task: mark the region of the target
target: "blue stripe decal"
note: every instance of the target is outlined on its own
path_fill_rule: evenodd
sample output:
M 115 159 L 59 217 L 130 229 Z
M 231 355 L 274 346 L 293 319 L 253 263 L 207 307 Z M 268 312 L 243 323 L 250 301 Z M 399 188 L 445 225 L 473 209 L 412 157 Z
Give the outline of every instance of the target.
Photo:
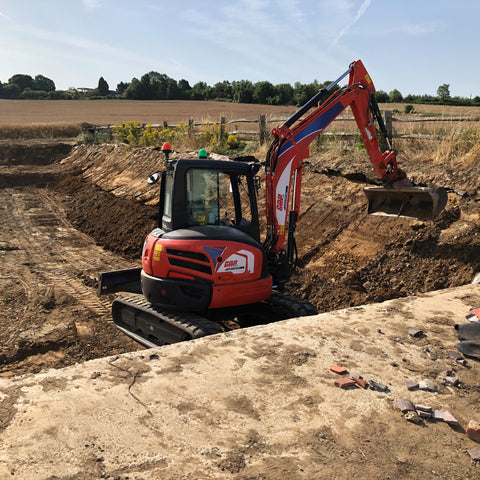
M 208 247 L 204 246 L 204 251 L 208 254 L 212 261 L 214 265 L 215 270 L 216 269 L 217 263 L 217 258 L 222 255 L 225 249 L 225 247 Z
M 340 102 L 338 102 L 325 112 L 319 117 L 313 121 L 294 136 L 295 142 L 298 144 L 308 136 L 319 133 L 345 109 L 345 106 Z M 293 146 L 291 141 L 287 141 L 280 150 L 279 156 L 283 154 L 287 150 Z M 313 137 L 310 141 L 313 141 Z

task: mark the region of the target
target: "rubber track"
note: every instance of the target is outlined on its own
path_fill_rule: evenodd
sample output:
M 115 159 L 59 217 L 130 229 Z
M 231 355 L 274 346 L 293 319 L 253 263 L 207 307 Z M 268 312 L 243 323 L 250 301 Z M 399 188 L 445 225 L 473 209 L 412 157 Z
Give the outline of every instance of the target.
M 273 292 L 272 296 L 266 301 L 275 308 L 279 308 L 285 311 L 290 314 L 290 318 L 306 316 L 317 315 L 318 313 L 317 309 L 309 302 L 303 299 L 292 296 L 282 294 L 278 292 Z
M 192 313 L 168 311 L 154 306 L 147 302 L 142 294 L 125 297 L 117 297 L 114 301 L 112 307 L 113 319 L 117 326 L 122 327 L 121 330 L 128 334 L 125 330 L 130 330 L 130 326 L 126 326 L 122 320 L 120 314 L 120 308 L 125 307 L 130 308 L 136 311 L 145 313 L 154 320 L 158 319 L 160 323 L 165 323 L 178 330 L 178 341 L 190 340 L 219 333 L 223 331 L 219 325 L 201 316 Z M 163 339 L 158 339 L 158 344 L 163 345 L 176 342 L 166 341 Z M 137 342 L 139 337 L 144 337 L 138 332 L 132 332 L 137 334 L 133 337 Z M 148 347 L 152 346 L 152 341 L 147 340 L 143 344 Z

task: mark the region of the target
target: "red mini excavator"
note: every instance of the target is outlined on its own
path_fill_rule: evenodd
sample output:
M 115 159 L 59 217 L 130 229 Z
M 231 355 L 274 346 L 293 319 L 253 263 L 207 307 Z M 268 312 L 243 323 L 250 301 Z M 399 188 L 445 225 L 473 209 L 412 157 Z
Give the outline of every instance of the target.
M 222 322 L 233 318 L 240 326 L 317 313 L 315 308 L 306 301 L 282 294 L 284 286 L 293 273 L 296 261 L 295 231 L 300 209 L 302 170 L 310 143 L 350 105 L 377 177 L 383 186 L 364 188 L 369 202 L 368 213 L 414 217 L 426 220 L 436 217 L 447 204 L 447 192 L 441 188 L 414 187 L 397 164 L 374 94 L 374 84 L 360 60 L 352 63 L 347 71 L 328 87 L 320 91 L 281 126 L 272 130 L 274 138 L 265 160 L 266 239 L 260 240 L 260 223 L 256 202 L 258 163 L 196 159 L 166 159 L 165 169 L 151 176 L 150 183 L 160 180 L 159 225 L 147 236 L 142 255 L 142 268 L 100 273 L 99 294 L 126 291 L 134 294 L 115 298 L 112 308 L 114 322 L 119 329 L 147 347 L 177 342 L 220 332 Z M 380 151 L 375 122 L 388 147 L 384 153 Z M 348 84 L 340 89 L 336 86 L 348 75 Z

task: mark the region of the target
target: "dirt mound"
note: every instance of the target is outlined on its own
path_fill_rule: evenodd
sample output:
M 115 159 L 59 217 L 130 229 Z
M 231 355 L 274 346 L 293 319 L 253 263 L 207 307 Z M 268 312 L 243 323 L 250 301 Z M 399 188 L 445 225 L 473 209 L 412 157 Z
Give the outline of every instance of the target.
M 0 165 L 47 165 L 59 161 L 71 152 L 73 146 L 69 143 L 55 142 L 6 142 L 4 141 L 0 143 Z
M 94 238 L 98 244 L 113 252 L 134 260 L 139 260 L 146 233 L 155 227 L 158 215 L 158 210 L 157 206 L 144 205 L 132 198 L 118 197 L 111 193 L 104 191 L 97 186 L 89 183 L 79 176 L 66 175 L 49 186 L 53 189 L 68 196 L 68 200 L 64 203 L 68 210 L 68 218 L 78 229 Z

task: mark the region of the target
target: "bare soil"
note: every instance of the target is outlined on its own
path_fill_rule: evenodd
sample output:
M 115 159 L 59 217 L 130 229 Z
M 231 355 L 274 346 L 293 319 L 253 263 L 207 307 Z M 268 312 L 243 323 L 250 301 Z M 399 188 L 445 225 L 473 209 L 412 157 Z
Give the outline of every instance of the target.
M 101 271 L 138 266 L 144 238 L 156 223 L 156 190 L 146 186 L 145 177 L 163 163 L 162 153 L 155 149 L 127 149 L 122 146 L 76 147 L 66 144 L 28 144 L 4 144 L 0 150 L 0 182 L 2 234 L 0 240 L 1 270 L 0 274 L 2 351 L 0 373 L 6 376 L 60 367 L 84 360 L 141 348 L 116 331 L 110 320 L 110 298 L 97 297 L 95 290 L 97 275 Z M 433 222 L 366 215 L 362 187 L 375 180 L 368 161 L 347 159 L 330 164 L 325 160 L 313 160 L 305 171 L 301 217 L 297 230 L 298 268 L 287 288 L 288 293 L 306 298 L 322 312 L 468 284 L 480 269 L 480 229 L 476 175 L 471 171 L 459 171 L 447 176 L 440 165 L 402 165 L 416 182 L 450 187 L 463 194 L 451 193 L 447 209 Z M 190 156 L 190 152 L 178 152 L 173 155 Z

